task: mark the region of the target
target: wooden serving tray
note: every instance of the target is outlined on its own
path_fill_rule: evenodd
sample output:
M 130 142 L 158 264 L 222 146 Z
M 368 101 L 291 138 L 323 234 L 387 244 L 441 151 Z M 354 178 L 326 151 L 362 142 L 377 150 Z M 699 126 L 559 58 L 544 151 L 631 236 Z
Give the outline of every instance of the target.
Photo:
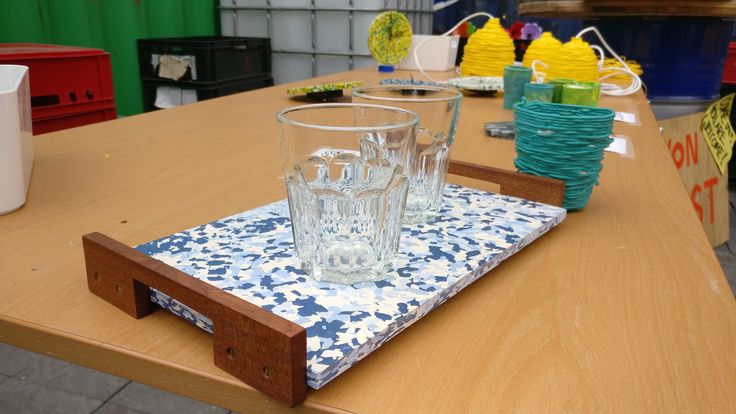
M 137 318 L 154 311 L 154 303 L 212 333 L 217 365 L 259 390 L 287 404 L 296 405 L 306 397 L 306 386 L 321 387 L 519 250 L 561 222 L 567 213 L 564 209 L 515 197 L 500 195 L 448 184 L 440 214 L 430 222 L 404 227 L 399 252 L 392 270 L 385 280 L 346 285 L 315 281 L 302 272 L 294 250 L 287 202 L 283 200 L 156 240 L 132 249 L 96 232 L 83 237 L 89 289 Z M 539 179 L 555 188 L 554 202 L 562 202 L 561 182 Z

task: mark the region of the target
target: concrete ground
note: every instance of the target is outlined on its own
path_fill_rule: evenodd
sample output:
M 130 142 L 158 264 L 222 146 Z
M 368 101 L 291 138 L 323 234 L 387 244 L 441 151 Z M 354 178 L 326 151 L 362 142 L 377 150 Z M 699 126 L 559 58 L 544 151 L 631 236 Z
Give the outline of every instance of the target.
M 0 414 L 83 414 L 87 413 L 108 414 L 138 414 L 147 413 L 166 414 L 211 413 L 224 414 L 230 411 L 111 375 L 6 345 L 0 343 Z M 734 293 L 736 293 L 736 187 L 730 189 L 730 242 L 714 249 Z
M 730 233 L 728 242 L 716 248 L 715 251 L 726 277 L 735 295 L 736 295 L 736 183 L 729 183 L 729 215 Z

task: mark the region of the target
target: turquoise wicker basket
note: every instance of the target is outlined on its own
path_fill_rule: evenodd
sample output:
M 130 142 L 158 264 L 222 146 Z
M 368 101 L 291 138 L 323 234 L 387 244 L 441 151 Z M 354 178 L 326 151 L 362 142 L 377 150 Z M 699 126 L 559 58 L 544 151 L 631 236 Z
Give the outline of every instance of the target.
M 580 210 L 587 204 L 594 186 L 598 184 L 598 178 L 602 167 L 603 151 L 612 141 L 611 136 L 615 112 L 609 109 L 540 102 L 527 102 L 523 100 L 514 106 L 517 156 L 514 163 L 520 172 L 564 180 L 566 184 L 564 206 L 567 210 Z

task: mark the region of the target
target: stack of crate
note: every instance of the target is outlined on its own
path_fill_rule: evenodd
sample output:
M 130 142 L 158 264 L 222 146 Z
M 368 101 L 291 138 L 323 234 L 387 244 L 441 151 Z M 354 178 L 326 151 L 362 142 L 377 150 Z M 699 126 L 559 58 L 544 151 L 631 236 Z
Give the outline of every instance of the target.
M 35 135 L 117 118 L 109 53 L 102 50 L 67 46 L 26 43 L 0 43 L 0 64 L 15 64 L 29 67 L 29 73 L 33 131 Z
M 271 42 L 274 80 L 276 84 L 286 83 L 342 71 L 371 66 L 376 64 L 370 54 L 367 42 L 369 25 L 377 15 L 386 10 L 396 10 L 406 14 L 414 34 L 432 34 L 434 0 L 219 0 L 221 34 L 225 36 L 244 36 L 270 38 Z
M 138 39 L 138 53 L 145 111 L 167 108 L 273 85 L 271 74 L 270 39 L 239 37 L 202 36 L 196 37 L 153 39 Z

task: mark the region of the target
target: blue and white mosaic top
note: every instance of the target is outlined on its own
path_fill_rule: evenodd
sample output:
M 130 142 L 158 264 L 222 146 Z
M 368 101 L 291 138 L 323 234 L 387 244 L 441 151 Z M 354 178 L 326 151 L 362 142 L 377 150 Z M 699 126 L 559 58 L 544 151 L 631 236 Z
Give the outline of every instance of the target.
M 346 285 L 315 281 L 301 271 L 294 249 L 287 202 L 280 201 L 175 234 L 137 247 L 142 252 L 304 327 L 307 334 L 307 384 L 315 389 L 321 387 L 420 318 L 563 220 L 567 212 L 561 208 L 448 184 L 439 216 L 430 222 L 404 227 L 399 252 L 393 269 L 385 280 Z M 167 296 L 152 290 L 152 301 L 212 333 L 211 321 Z

